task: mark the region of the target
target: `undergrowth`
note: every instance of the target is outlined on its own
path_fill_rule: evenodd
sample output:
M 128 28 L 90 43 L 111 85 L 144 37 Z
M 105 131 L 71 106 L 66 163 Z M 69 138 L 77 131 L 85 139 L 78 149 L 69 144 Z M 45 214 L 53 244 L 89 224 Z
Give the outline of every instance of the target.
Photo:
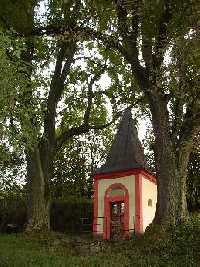
M 196 216 L 190 219 L 187 223 L 174 228 L 165 230 L 157 226 L 153 227 L 143 235 L 138 237 L 134 236 L 130 241 L 108 241 L 100 242 L 104 249 L 97 251 L 90 251 L 89 247 L 84 248 L 85 244 L 89 245 L 97 242 L 90 237 L 77 239 L 73 236 L 68 236 L 55 233 L 29 236 L 20 234 L 4 235 L 0 235 L 0 267 L 44 266 L 51 267 L 64 266 L 123 266 L 149 266 L 158 267 L 167 266 L 174 267 L 172 266 L 191 267 L 200 266 L 200 218 Z

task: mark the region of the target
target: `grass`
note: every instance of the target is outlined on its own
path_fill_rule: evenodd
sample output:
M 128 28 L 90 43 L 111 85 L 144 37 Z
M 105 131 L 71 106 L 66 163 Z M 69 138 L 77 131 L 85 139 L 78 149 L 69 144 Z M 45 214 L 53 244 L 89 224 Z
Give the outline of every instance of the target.
M 167 266 L 174 267 L 172 266 L 191 267 L 200 266 L 200 220 L 197 216 L 192 218 L 187 224 L 165 231 L 160 228 L 153 228 L 140 237 L 133 237 L 130 241 L 106 242 L 95 241 L 90 238 L 79 238 L 79 242 L 72 236 L 68 236 L 54 233 L 48 234 L 29 236 L 20 234 L 4 235 L 0 235 L 0 267 L 4 267 L 43 266 L 47 267 L 82 266 L 118 266 L 149 266 L 158 267 Z M 101 248 L 97 252 L 96 247 Z

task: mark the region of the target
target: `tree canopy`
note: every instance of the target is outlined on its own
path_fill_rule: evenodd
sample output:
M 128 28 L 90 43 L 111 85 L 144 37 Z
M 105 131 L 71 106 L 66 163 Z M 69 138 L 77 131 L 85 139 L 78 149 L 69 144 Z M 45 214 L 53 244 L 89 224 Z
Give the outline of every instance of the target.
M 1 26 L 0 45 L 1 91 L 0 104 L 1 108 L 0 119 L 2 123 L 0 130 L 2 136 L 1 150 L 7 161 L 13 154 L 26 160 L 27 170 L 26 180 L 30 198 L 29 227 L 34 228 L 49 227 L 50 184 L 53 179 L 56 164 L 62 156 L 63 150 L 69 149 L 73 137 L 75 148 L 80 141 L 80 136 L 93 130 L 93 136 L 97 136 L 97 130 L 102 130 L 113 124 L 126 106 L 131 106 L 136 117 L 148 117 L 152 123 L 152 146 L 155 158 L 155 167 L 158 184 L 158 201 L 155 222 L 168 221 L 173 224 L 178 223 L 187 217 L 186 198 L 186 181 L 189 158 L 194 145 L 194 139 L 200 129 L 199 65 L 200 61 L 198 20 L 199 2 L 191 0 L 186 1 L 166 0 L 155 1 L 127 0 L 105 1 L 94 0 L 80 1 L 65 0 L 31 1 L 2 1 L 0 5 L 0 22 Z M 84 158 L 78 154 L 77 162 Z M 69 165 L 70 151 L 66 161 Z

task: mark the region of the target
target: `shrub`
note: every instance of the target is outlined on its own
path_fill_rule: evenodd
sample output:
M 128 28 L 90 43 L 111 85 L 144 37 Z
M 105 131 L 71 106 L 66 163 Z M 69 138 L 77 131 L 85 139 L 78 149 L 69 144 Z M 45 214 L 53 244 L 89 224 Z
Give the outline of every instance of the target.
M 50 211 L 50 215 L 51 229 L 55 231 L 62 232 L 76 232 L 78 233 L 87 231 L 91 231 L 92 215 L 92 204 L 91 200 L 85 199 L 80 199 L 72 198 L 67 200 L 53 200 L 51 206 Z M 13 198 L 5 198 L 0 200 L 0 232 L 7 232 L 10 230 L 8 224 L 13 225 L 13 230 L 17 228 L 17 231 L 23 231 L 25 225 L 27 220 L 27 208 L 26 204 L 25 197 L 17 198 L 11 197 Z M 81 218 L 86 218 L 84 220 Z
M 60 201 L 53 201 L 51 207 L 51 227 L 54 231 L 78 233 L 87 231 L 91 231 L 92 217 L 92 204 L 91 200 L 85 199 L 68 199 L 70 200 Z

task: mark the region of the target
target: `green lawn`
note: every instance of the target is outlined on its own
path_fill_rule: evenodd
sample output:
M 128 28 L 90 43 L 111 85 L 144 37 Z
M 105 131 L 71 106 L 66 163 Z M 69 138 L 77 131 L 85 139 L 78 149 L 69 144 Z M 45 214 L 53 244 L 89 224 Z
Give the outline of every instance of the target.
M 166 266 L 200 266 L 200 224 L 199 219 L 192 219 L 188 224 L 181 226 L 166 233 L 159 229 L 156 231 L 150 232 L 140 237 L 134 237 L 131 241 L 109 242 L 100 242 L 101 251 L 90 248 L 99 242 L 91 239 L 79 239 L 79 242 L 71 237 L 54 233 L 44 236 L 26 236 L 21 234 L 4 235 L 0 235 L 0 267 L 7 266 L 17 266 L 21 267 L 26 266 L 109 266 L 151 266 L 155 267 Z

